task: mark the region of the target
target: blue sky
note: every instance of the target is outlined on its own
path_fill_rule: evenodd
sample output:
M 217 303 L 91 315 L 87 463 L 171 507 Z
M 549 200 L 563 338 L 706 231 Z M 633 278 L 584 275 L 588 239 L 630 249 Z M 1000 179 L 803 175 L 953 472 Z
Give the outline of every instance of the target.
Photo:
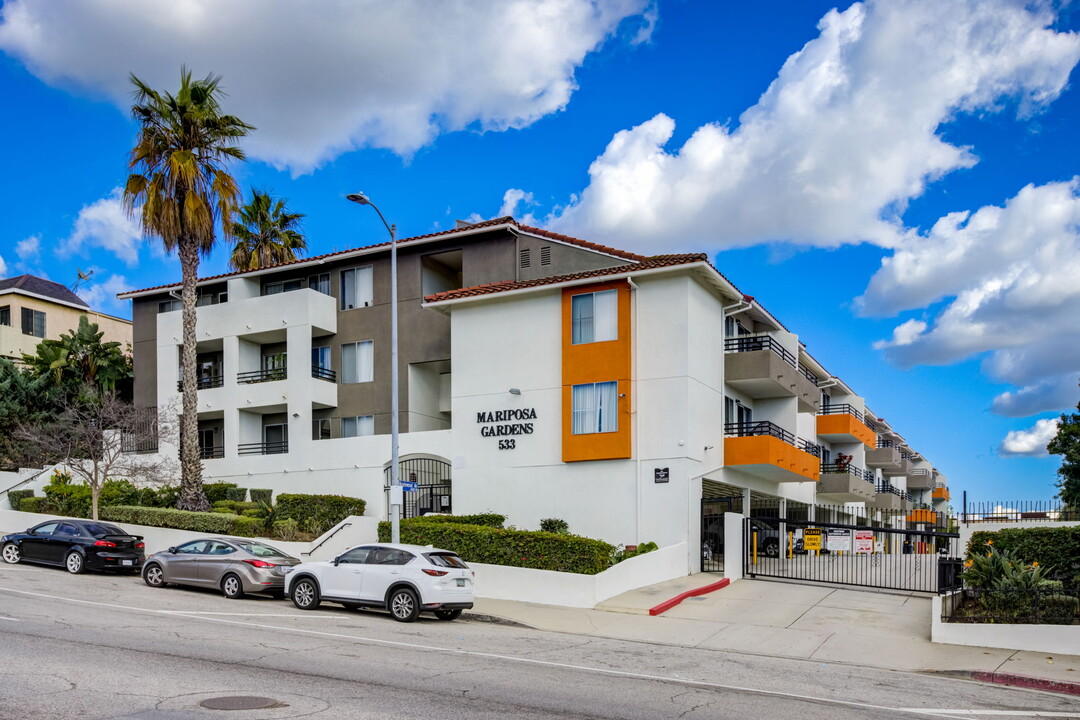
M 800 335 L 812 354 L 851 385 L 950 478 L 955 505 L 962 490 L 981 500 L 1050 498 L 1058 460 L 1041 452 L 1057 414 L 1080 400 L 1080 149 L 1076 131 L 1080 100 L 1071 83 L 1080 54 L 1080 16 L 1069 3 L 998 0 L 904 0 L 842 4 L 794 0 L 768 4 L 670 0 L 531 0 L 290 3 L 282 0 L 160 2 L 7 0 L 0 10 L 0 79 L 8 111 L 0 115 L 8 171 L 1 182 L 0 276 L 31 272 L 71 285 L 79 268 L 94 272 L 79 292 L 107 313 L 130 314 L 114 293 L 179 279 L 178 263 L 141 237 L 116 202 L 135 128 L 128 114 L 131 72 L 163 90 L 174 89 L 180 65 L 224 76 L 225 108 L 259 128 L 245 144 L 250 161 L 234 170 L 245 188 L 270 189 L 303 214 L 311 255 L 383 240 L 376 216 L 342 200 L 346 192 L 367 191 L 405 236 L 453 227 L 454 220 L 505 215 L 588 239 L 645 252 L 709 251 L 719 269 Z M 224 246 L 203 264 L 204 275 L 226 270 Z

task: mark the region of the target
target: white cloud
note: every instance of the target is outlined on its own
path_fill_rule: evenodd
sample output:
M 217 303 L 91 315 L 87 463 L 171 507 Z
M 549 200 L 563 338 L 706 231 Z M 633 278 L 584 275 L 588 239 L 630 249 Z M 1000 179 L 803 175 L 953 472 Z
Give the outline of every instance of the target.
M 1054 13 L 1014 0 L 871 0 L 842 11 L 829 11 L 819 24 L 820 35 L 790 57 L 758 103 L 742 114 L 737 127 L 716 123 L 702 126 L 677 150 L 667 149 L 676 121 L 663 114 L 616 135 L 590 168 L 590 185 L 563 210 L 549 217 L 550 228 L 620 245 L 655 250 L 663 243 L 704 247 L 749 245 L 770 240 L 827 246 L 864 240 L 891 247 L 903 233 L 898 218 L 909 200 L 920 195 L 929 181 L 978 161 L 971 149 L 947 143 L 937 131 L 960 113 L 999 111 L 1004 100 L 1016 100 L 1021 116 L 1036 111 L 1060 95 L 1080 54 L 1080 36 L 1049 29 Z
M 40 251 L 40 236 L 33 235 L 21 241 L 16 244 L 16 253 L 22 261 L 26 261 L 38 259 Z
M 122 205 L 122 190 L 116 187 L 110 195 L 82 208 L 76 220 L 72 234 L 59 245 L 57 254 L 64 257 L 74 254 L 82 254 L 87 248 L 101 248 L 114 254 L 129 266 L 138 264 L 138 254 L 143 235 L 138 222 L 128 217 Z
M 7 270 L 7 265 L 2 256 L 0 256 L 0 278 L 6 278 Z
M 124 276 L 112 275 L 102 282 L 87 285 L 79 289 L 77 293 L 92 309 L 109 314 L 117 314 L 127 311 L 129 307 L 128 301 L 121 301 L 116 298 L 117 294 L 131 289 L 130 284 Z M 95 274 L 101 271 L 95 267 Z
M 1071 393 L 1067 387 L 1080 368 L 1080 227 L 1080 178 L 1067 182 L 1025 187 L 1002 207 L 986 206 L 973 213 L 954 213 L 940 219 L 927 234 L 905 233 L 894 255 L 885 259 L 858 303 L 863 312 L 886 315 L 947 301 L 930 323 L 909 320 L 896 328 L 893 339 L 876 344 L 898 366 L 947 364 L 985 353 L 982 369 L 992 378 L 1022 388 L 998 397 L 994 410 L 1008 415 L 1065 408 L 1076 402 L 1075 381 Z
M 471 127 L 493 130 L 523 127 L 566 106 L 575 88 L 574 69 L 631 18 L 630 42 L 645 41 L 655 20 L 648 0 L 490 0 L 471 2 L 341 0 L 301 3 L 284 0 L 186 0 L 168 3 L 122 0 L 103 3 L 96 0 L 8 0 L 1 10 L 0 48 L 23 61 L 35 75 L 52 85 L 77 86 L 105 95 L 126 111 L 130 105 L 129 71 L 159 89 L 175 89 L 180 64 L 187 64 L 199 77 L 209 72 L 223 75 L 228 97 L 225 109 L 259 128 L 246 145 L 251 156 L 302 173 L 355 147 L 376 146 L 407 154 L 432 141 L 439 133 Z
M 1026 430 L 1010 431 L 1002 442 L 999 448 L 999 454 L 1006 456 L 1042 456 L 1047 455 L 1046 446 L 1057 433 L 1058 418 L 1039 419 L 1033 427 Z

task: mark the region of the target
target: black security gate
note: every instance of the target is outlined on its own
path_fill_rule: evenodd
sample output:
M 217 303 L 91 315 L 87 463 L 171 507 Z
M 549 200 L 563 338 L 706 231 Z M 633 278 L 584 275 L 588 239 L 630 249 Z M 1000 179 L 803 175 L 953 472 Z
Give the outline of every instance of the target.
M 430 513 L 452 513 L 452 495 L 451 464 L 445 461 L 428 457 L 415 457 L 401 460 L 400 465 L 399 478 L 402 483 L 416 483 L 416 490 L 404 492 L 403 518 L 417 517 Z M 385 487 L 387 495 L 387 507 L 389 508 L 390 467 L 384 470 Z
M 774 518 L 744 518 L 744 575 L 824 583 L 932 593 L 943 592 L 959 586 L 959 535 L 929 529 L 915 530 Z

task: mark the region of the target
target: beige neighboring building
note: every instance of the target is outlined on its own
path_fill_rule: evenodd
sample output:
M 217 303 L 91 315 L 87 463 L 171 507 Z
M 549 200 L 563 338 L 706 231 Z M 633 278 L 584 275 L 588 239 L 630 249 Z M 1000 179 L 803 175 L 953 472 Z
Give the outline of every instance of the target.
M 124 350 L 129 353 L 132 339 L 132 325 L 130 321 L 94 311 L 76 294 L 61 284 L 31 275 L 25 274 L 0 281 L 0 357 L 21 363 L 22 354 L 34 354 L 37 344 L 46 339 L 59 339 L 60 334 L 77 329 L 81 315 L 98 324 L 103 334 L 103 340 L 120 342 Z

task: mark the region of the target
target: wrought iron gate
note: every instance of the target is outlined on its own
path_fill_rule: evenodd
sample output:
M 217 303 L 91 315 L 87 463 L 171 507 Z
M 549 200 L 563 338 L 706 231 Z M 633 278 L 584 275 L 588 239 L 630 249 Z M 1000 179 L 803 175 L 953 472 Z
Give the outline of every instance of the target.
M 959 586 L 958 576 L 960 569 L 958 534 L 925 530 L 914 530 L 773 518 L 744 518 L 744 575 L 748 577 L 765 577 L 932 593 L 942 592 Z
M 417 490 L 404 493 L 403 518 L 418 517 L 428 513 L 452 513 L 452 496 L 451 463 L 433 458 L 423 457 L 400 460 L 399 478 L 403 482 L 417 482 Z M 389 508 L 390 467 L 384 470 L 385 489 L 387 494 L 387 504 Z

